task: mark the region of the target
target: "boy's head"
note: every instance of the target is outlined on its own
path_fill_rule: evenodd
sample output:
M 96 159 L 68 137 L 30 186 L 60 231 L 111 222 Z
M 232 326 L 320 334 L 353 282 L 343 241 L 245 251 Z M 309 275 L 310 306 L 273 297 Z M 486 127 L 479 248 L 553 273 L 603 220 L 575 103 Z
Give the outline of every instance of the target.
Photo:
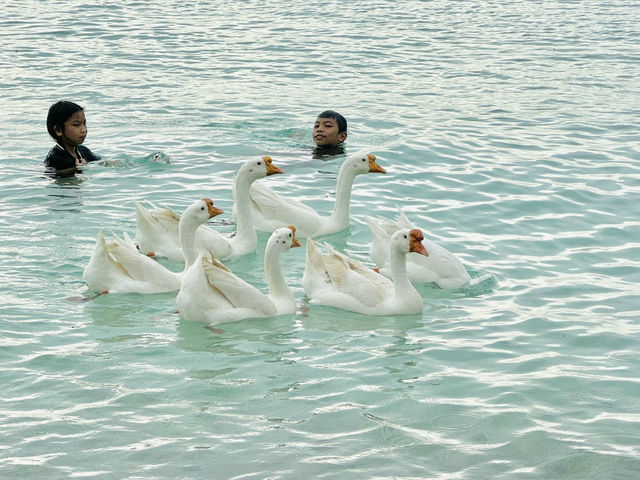
M 47 130 L 51 137 L 58 142 L 60 141 L 61 137 L 65 132 L 65 123 L 77 112 L 82 112 L 85 110 L 81 106 L 73 102 L 67 101 L 58 101 L 52 105 L 49 109 L 47 117 Z
M 327 147 L 339 145 L 345 141 L 347 137 L 347 120 L 340 114 L 331 110 L 327 110 L 319 114 L 314 124 L 312 136 L 315 144 L 319 147 Z

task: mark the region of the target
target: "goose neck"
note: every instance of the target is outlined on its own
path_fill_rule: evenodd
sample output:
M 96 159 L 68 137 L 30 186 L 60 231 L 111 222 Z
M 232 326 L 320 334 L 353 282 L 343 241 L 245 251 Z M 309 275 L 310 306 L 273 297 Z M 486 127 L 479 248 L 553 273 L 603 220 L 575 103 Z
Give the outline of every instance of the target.
M 250 204 L 250 189 L 253 179 L 247 177 L 241 172 L 235 177 L 234 184 L 234 198 L 236 210 L 236 237 L 244 239 L 252 239 L 257 243 L 257 235 L 254 228 L 251 215 Z
M 274 245 L 268 244 L 265 253 L 264 263 L 265 275 L 269 290 L 269 294 L 274 297 L 284 298 L 292 298 L 292 295 L 287 284 L 282 271 L 280 259 L 281 259 L 281 252 L 277 251 L 274 251 Z
M 196 260 L 198 253 L 195 245 L 196 241 L 196 231 L 200 224 L 195 224 L 187 219 L 181 218 L 179 225 L 179 241 L 185 260 L 184 270 L 186 271 Z
M 338 176 L 336 190 L 336 197 L 333 211 L 330 217 L 331 221 L 340 223 L 349 222 L 349 209 L 352 190 L 352 186 L 356 176 L 349 168 L 343 165 Z
M 397 250 L 397 249 L 392 248 L 390 252 L 390 271 L 393 282 L 396 295 L 402 295 L 407 292 L 415 290 L 408 277 L 406 267 L 406 254 Z

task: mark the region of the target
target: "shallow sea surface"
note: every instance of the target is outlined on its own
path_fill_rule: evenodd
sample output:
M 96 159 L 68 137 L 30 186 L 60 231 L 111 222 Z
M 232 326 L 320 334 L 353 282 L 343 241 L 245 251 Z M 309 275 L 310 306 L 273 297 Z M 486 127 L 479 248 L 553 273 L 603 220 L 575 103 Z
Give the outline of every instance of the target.
M 329 1 L 318 4 L 299 1 L 8 1 L 0 19 L 0 158 L 3 173 L 0 185 L 0 477 L 4 479 L 484 479 L 636 479 L 640 470 L 640 21 L 637 1 Z M 321 239 L 367 264 L 370 238 L 365 215 L 393 217 L 398 206 L 430 237 L 459 257 L 473 276 L 472 284 L 452 292 L 421 284 L 424 307 L 421 315 L 369 317 L 308 304 L 303 291 L 304 248 L 291 250 L 283 267 L 299 306 L 296 315 L 241 321 L 210 328 L 183 320 L 176 312 L 175 295 L 103 295 L 94 299 L 81 279 L 99 230 L 135 235 L 134 201 L 152 202 L 181 211 L 194 200 L 207 196 L 226 212 L 213 227 L 231 233 L 231 184 L 234 172 L 246 159 L 269 154 L 286 173 L 265 179 L 277 192 L 303 200 L 325 215 L 331 210 L 341 155 L 318 159 L 312 155 L 311 127 L 316 115 L 328 107 L 343 113 L 350 123 L 346 154 L 362 150 L 374 153 L 388 174 L 359 176 L 353 188 L 350 229 Z M 44 157 L 53 144 L 44 127 L 48 106 L 61 98 L 84 105 L 90 131 L 85 145 L 104 158 L 75 178 L 57 181 L 42 175 Z M 260 233 L 258 251 L 225 264 L 259 288 L 265 288 L 261 255 L 268 235 Z

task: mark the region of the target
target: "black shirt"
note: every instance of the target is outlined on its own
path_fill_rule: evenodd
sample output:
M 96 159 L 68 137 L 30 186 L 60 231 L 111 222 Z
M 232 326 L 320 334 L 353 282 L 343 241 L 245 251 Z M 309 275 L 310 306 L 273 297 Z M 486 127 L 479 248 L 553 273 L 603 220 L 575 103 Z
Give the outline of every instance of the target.
M 49 174 L 64 175 L 73 175 L 77 172 L 82 173 L 76 166 L 76 160 L 72 155 L 59 145 L 56 144 L 49 152 L 46 157 L 44 162 L 46 167 L 45 172 Z M 78 144 L 76 148 L 78 153 L 86 162 L 90 162 L 100 160 L 100 157 L 93 154 L 88 148 Z

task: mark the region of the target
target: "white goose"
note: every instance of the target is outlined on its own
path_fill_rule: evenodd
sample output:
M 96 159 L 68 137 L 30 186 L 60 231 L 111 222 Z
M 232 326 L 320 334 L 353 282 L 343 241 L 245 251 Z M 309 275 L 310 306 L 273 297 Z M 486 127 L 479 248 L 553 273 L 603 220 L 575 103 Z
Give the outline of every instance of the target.
M 271 158 L 266 156 L 257 160 L 253 159 L 246 162 L 239 168 L 234 178 L 233 187 L 234 209 L 237 214 L 237 222 L 235 234 L 231 236 L 225 235 L 209 228 L 198 228 L 196 235 L 196 246 L 198 250 L 211 253 L 217 258 L 224 259 L 249 253 L 255 250 L 257 246 L 257 236 L 253 226 L 250 208 L 249 191 L 251 185 L 255 180 L 274 174 L 284 172 L 273 164 Z M 180 245 L 178 235 L 178 224 L 180 216 L 168 208 L 158 208 L 154 206 L 154 210 L 148 210 L 136 202 L 136 221 L 137 225 L 136 236 L 140 250 L 147 255 L 166 257 L 173 261 L 181 261 L 184 257 Z
M 436 283 L 441 289 L 458 289 L 468 282 L 471 278 L 461 261 L 447 250 L 435 242 L 426 238 L 422 241 L 429 253 L 428 257 L 413 253 L 407 255 L 407 273 L 411 283 Z M 400 229 L 411 229 L 416 227 L 408 219 L 401 209 L 395 221 L 387 219 L 375 219 L 371 217 L 365 217 L 372 234 L 372 241 L 370 249 L 370 255 L 381 273 L 387 277 L 391 275 L 388 248 L 391 236 L 394 232 Z
M 187 208 L 180 219 L 179 228 L 179 236 L 183 249 L 186 253 L 185 268 L 182 272 L 173 272 L 149 257 L 140 253 L 131 238 L 125 232 L 123 240 L 114 234 L 112 239 L 107 241 L 101 231 L 98 234 L 96 244 L 89 262 L 83 271 L 83 279 L 91 290 L 109 293 L 134 293 L 149 294 L 174 291 L 179 290 L 182 276 L 189 266 L 196 259 L 195 237 L 197 228 L 211 218 L 224 212 L 214 206 L 211 199 L 206 198 L 197 201 Z
M 286 283 L 280 265 L 281 254 L 291 248 L 301 246 L 295 236 L 295 227 L 289 226 L 274 231 L 267 242 L 264 259 L 265 273 L 269 291 L 267 295 L 235 275 L 220 263 L 201 252 L 196 260 L 184 275 L 181 287 L 177 297 L 177 303 L 180 314 L 185 320 L 215 324 L 250 318 L 255 318 L 295 313 L 296 307 L 295 300 Z
M 423 307 L 423 299 L 408 279 L 406 271 L 406 255 L 412 251 L 425 256 L 429 255 L 421 242 L 424 237 L 419 229 L 403 229 L 394 233 L 389 244 L 389 255 L 392 281 L 359 262 L 335 250 L 328 245 L 329 254 L 324 255 L 319 251 L 311 239 L 307 240 L 306 264 L 303 279 L 304 290 L 312 303 L 336 307 L 346 310 L 371 315 L 407 315 L 421 312 Z
M 285 198 L 278 195 L 261 182 L 256 182 L 251 188 L 250 194 L 253 219 L 256 230 L 263 231 L 269 231 L 290 224 L 296 225 L 298 235 L 302 237 L 323 235 L 335 233 L 345 229 L 350 225 L 349 210 L 352 186 L 357 175 L 368 173 L 386 173 L 386 171 L 376 163 L 376 158 L 373 154 L 359 153 L 348 157 L 341 166 L 337 180 L 336 197 L 333 213 L 328 217 L 321 216 L 317 211 L 293 198 Z

